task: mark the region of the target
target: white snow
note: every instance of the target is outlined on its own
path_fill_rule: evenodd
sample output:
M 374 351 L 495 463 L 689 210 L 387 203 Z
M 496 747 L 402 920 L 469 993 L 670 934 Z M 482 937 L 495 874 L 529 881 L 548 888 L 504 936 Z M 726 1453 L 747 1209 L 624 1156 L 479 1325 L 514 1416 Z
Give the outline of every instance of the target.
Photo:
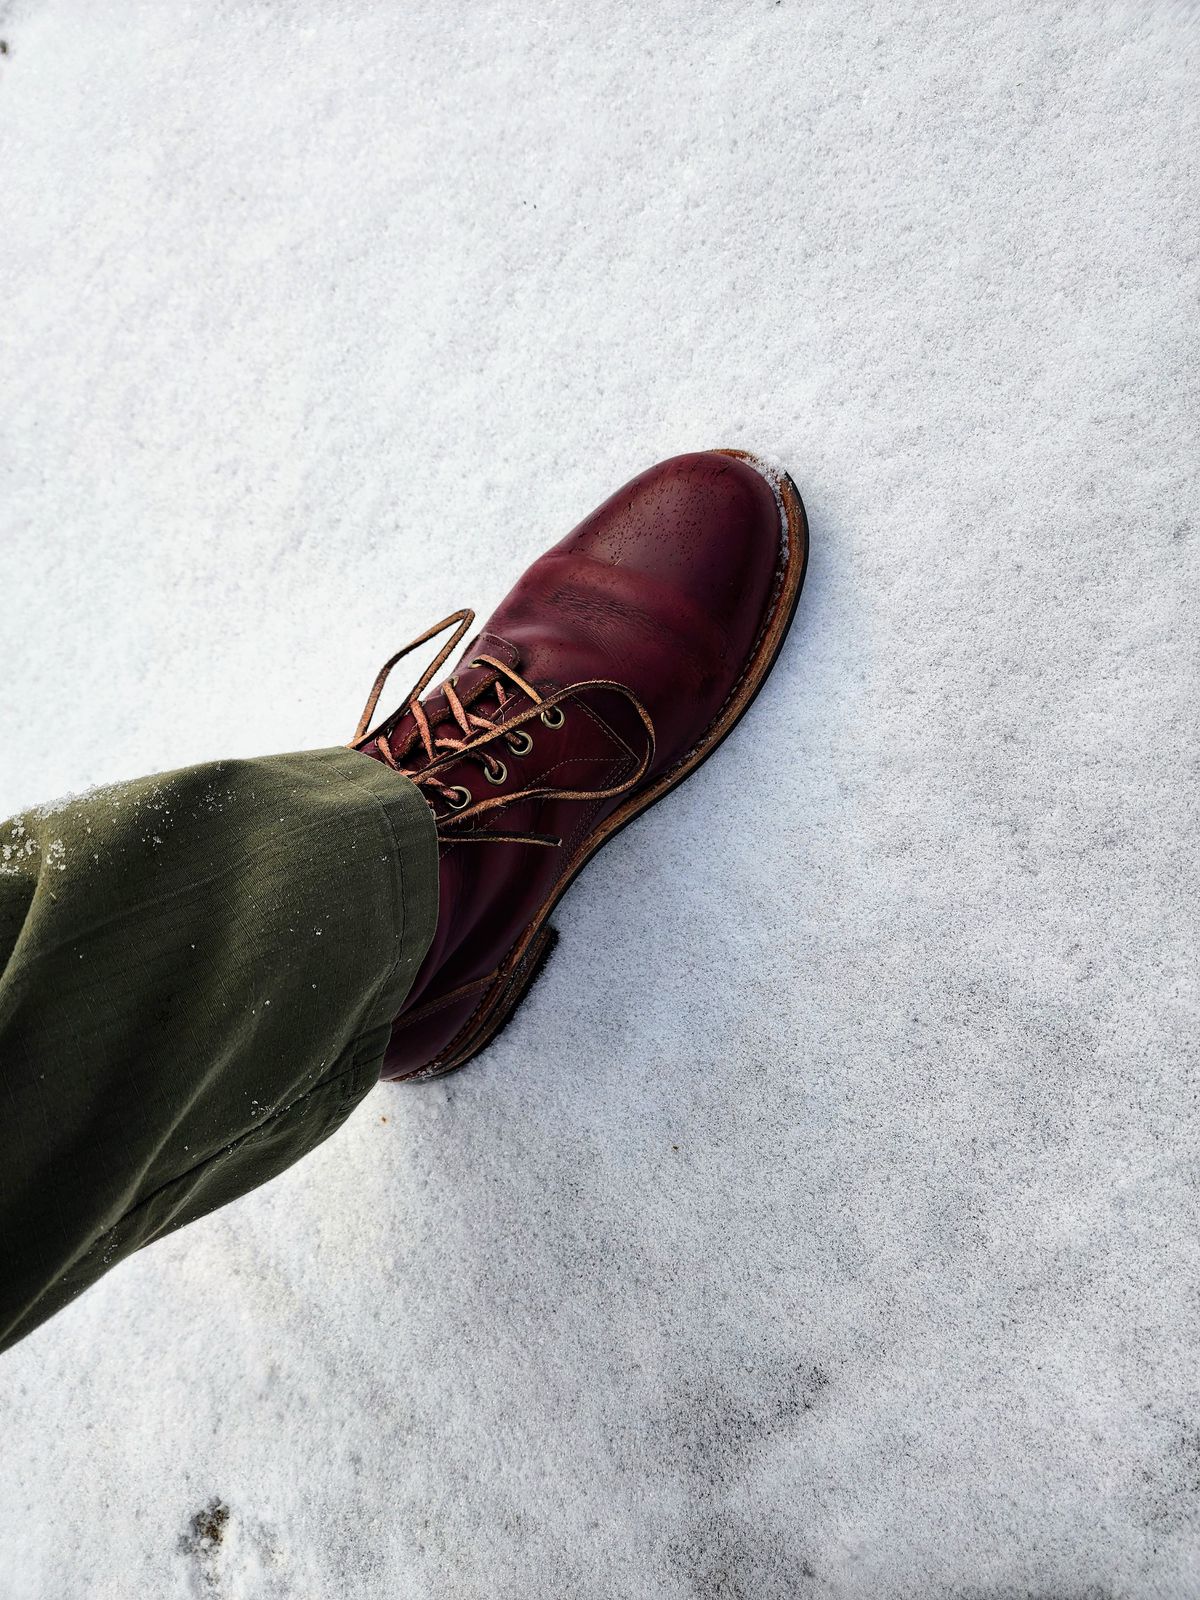
M 270 1188 L 145 1252 L 0 1361 L 0 1590 L 6 1600 L 199 1596 L 435 1600 L 1084 1599 L 1200 1595 L 1200 1278 L 1197 999 L 1197 181 L 1200 12 L 1169 0 L 1124 4 L 526 3 L 17 0 L 0 7 L 0 415 L 3 429 L 0 815 L 61 792 L 190 761 L 345 741 L 380 660 L 459 604 L 487 614 L 527 561 L 642 466 L 682 449 L 736 445 L 788 463 L 812 517 L 812 564 L 794 635 L 753 714 L 700 776 L 609 847 L 556 916 L 563 940 L 531 1000 L 484 1060 L 439 1088 L 376 1090 L 339 1136 Z

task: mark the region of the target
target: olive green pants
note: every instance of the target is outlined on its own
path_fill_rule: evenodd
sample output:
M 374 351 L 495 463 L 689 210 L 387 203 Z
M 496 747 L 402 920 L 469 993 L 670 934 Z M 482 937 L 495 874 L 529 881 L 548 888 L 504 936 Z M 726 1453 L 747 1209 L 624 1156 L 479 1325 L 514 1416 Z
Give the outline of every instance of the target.
M 105 789 L 0 824 L 0 1351 L 17 1341 L 132 1252 L 280 1173 L 335 1130 L 376 1081 L 388 1033 L 433 934 L 437 912 L 437 847 L 432 813 L 412 782 L 351 750 L 328 750 L 208 764 Z

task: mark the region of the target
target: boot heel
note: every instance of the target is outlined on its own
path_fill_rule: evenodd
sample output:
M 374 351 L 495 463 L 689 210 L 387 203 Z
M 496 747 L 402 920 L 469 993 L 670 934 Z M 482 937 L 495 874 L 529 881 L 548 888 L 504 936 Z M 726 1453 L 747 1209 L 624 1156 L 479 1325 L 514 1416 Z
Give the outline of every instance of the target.
M 407 1083 L 425 1082 L 445 1076 L 465 1066 L 498 1036 L 512 1019 L 542 973 L 559 939 L 558 931 L 547 922 L 537 933 L 513 971 L 497 1003 L 489 1009 L 474 1037 L 452 1060 L 402 1080 Z

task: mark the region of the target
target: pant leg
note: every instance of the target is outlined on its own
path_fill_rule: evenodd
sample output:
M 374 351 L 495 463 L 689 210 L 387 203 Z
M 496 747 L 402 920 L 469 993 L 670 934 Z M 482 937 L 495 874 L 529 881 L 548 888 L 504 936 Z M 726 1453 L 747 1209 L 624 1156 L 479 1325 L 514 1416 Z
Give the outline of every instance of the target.
M 335 1130 L 376 1081 L 388 1032 L 434 932 L 437 912 L 437 849 L 432 812 L 411 782 L 354 751 L 328 750 L 208 764 L 104 789 L 0 824 L 0 1351 L 14 1343 L 133 1251 L 278 1174 Z

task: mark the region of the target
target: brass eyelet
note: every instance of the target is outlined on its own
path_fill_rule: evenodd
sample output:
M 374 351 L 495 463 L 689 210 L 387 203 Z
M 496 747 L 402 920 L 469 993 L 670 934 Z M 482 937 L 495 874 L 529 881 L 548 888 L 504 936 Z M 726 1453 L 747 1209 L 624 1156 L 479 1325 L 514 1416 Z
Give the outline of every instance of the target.
M 559 706 L 555 705 L 548 708 L 540 713 L 540 720 L 547 726 L 553 728 L 561 727 L 565 720 L 565 714 Z
M 501 785 L 507 778 L 508 774 L 508 770 L 505 764 L 501 761 L 497 761 L 498 775 L 494 775 L 490 767 L 485 768 L 485 775 L 488 781 L 495 785 Z
M 471 803 L 473 797 L 468 789 L 462 786 L 455 786 L 445 791 L 443 797 L 447 805 L 453 810 L 461 810 Z
M 468 671 L 479 667 L 485 665 L 479 658 L 475 658 L 467 664 Z
M 505 742 L 514 755 L 521 756 L 527 755 L 533 749 L 533 738 L 522 728 L 514 730 L 505 736 Z

